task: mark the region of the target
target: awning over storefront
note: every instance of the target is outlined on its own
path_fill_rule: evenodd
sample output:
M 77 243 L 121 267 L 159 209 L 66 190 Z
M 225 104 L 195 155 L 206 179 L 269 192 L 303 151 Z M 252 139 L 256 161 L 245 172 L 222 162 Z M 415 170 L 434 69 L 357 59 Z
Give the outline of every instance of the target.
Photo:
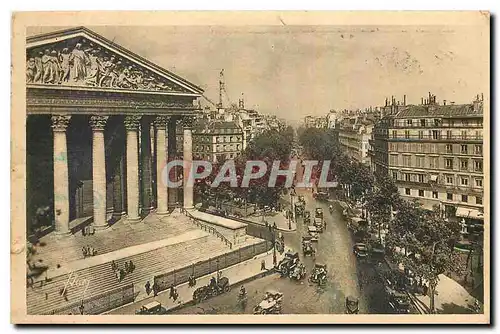
M 457 207 L 456 216 L 458 217 L 462 217 L 476 219 L 484 219 L 484 214 L 478 210 L 476 209 L 465 208 L 459 207 L 458 209 Z

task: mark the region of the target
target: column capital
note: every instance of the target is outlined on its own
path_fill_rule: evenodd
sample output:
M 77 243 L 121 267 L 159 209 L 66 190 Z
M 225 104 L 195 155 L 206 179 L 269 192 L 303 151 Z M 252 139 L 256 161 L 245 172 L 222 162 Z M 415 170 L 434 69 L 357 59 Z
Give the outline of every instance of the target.
M 158 128 L 165 128 L 168 122 L 170 121 L 171 117 L 169 116 L 157 116 L 154 121 L 154 125 Z
M 193 116 L 186 116 L 181 119 L 183 128 L 186 129 L 190 129 L 192 128 L 195 121 L 195 117 Z
M 51 120 L 52 124 L 51 124 L 53 131 L 66 131 L 67 128 L 69 124 L 71 117 L 72 116 L 66 115 L 53 115 L 52 117 L 51 115 Z
M 95 115 L 94 115 L 90 117 L 89 122 L 90 125 L 93 131 L 103 131 L 109 118 L 109 116 Z
M 132 116 L 126 116 L 124 120 L 124 124 L 126 129 L 129 130 L 137 130 L 140 124 L 141 116 L 137 116 L 136 115 Z

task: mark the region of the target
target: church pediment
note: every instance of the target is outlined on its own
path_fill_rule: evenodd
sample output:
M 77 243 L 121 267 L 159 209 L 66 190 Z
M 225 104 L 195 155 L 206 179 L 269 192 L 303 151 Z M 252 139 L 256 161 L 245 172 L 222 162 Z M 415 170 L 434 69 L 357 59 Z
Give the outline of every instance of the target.
M 110 89 L 199 95 L 203 93 L 202 89 L 148 61 L 143 58 L 84 28 L 76 28 L 76 29 L 37 36 L 27 39 L 26 58 L 26 81 L 28 86 L 33 85 L 88 87 L 101 88 L 105 90 Z

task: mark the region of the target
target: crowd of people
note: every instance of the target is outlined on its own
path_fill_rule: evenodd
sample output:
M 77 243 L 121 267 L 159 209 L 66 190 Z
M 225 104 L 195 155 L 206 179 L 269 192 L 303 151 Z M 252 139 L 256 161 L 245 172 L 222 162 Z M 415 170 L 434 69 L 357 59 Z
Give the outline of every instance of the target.
M 95 249 L 91 246 L 87 245 L 88 246 L 83 246 L 82 249 L 83 257 L 86 258 L 88 257 L 97 255 L 97 250 Z
M 135 270 L 135 266 L 132 261 L 131 259 L 130 261 L 124 263 L 124 268 L 119 268 L 117 264 L 113 260 L 111 263 L 111 267 L 115 274 L 119 282 L 120 282 L 125 278 L 127 274 L 131 273 Z

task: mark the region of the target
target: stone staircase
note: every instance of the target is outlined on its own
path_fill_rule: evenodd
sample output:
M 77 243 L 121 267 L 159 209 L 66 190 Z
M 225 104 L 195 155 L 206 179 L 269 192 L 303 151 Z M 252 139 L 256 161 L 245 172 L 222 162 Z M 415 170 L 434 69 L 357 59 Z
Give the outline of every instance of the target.
M 28 314 L 50 314 L 53 310 L 61 308 L 81 300 L 85 290 L 85 298 L 99 295 L 107 291 L 134 283 L 135 291 L 140 293 L 138 299 L 145 298 L 144 286 L 147 281 L 153 282 L 153 276 L 171 271 L 177 268 L 225 253 L 229 249 L 219 238 L 204 232 L 202 237 L 123 258 L 115 262 L 119 268 L 124 268 L 124 263 L 132 260 L 136 268 L 133 273 L 128 274 L 120 283 L 111 267 L 111 261 L 103 263 L 87 268 L 53 278 L 41 287 L 27 288 L 27 296 Z M 75 285 L 67 287 L 67 302 L 60 292 L 65 286 L 70 278 L 75 280 Z M 86 289 L 85 279 L 89 282 Z
M 46 245 L 42 247 L 37 247 L 37 253 L 33 258 L 33 262 L 38 262 L 51 267 L 77 260 L 83 259 L 82 247 L 90 246 L 97 250 L 99 256 L 100 255 L 131 246 L 174 237 L 189 231 L 195 230 L 198 228 L 188 221 L 187 217 L 179 215 L 172 215 L 164 218 L 160 218 L 155 215 L 150 215 L 141 222 L 129 224 L 123 221 L 119 221 L 106 230 L 100 231 L 94 235 L 86 236 L 85 237 L 79 234 L 61 237 L 50 234 L 44 237 L 40 241 Z

